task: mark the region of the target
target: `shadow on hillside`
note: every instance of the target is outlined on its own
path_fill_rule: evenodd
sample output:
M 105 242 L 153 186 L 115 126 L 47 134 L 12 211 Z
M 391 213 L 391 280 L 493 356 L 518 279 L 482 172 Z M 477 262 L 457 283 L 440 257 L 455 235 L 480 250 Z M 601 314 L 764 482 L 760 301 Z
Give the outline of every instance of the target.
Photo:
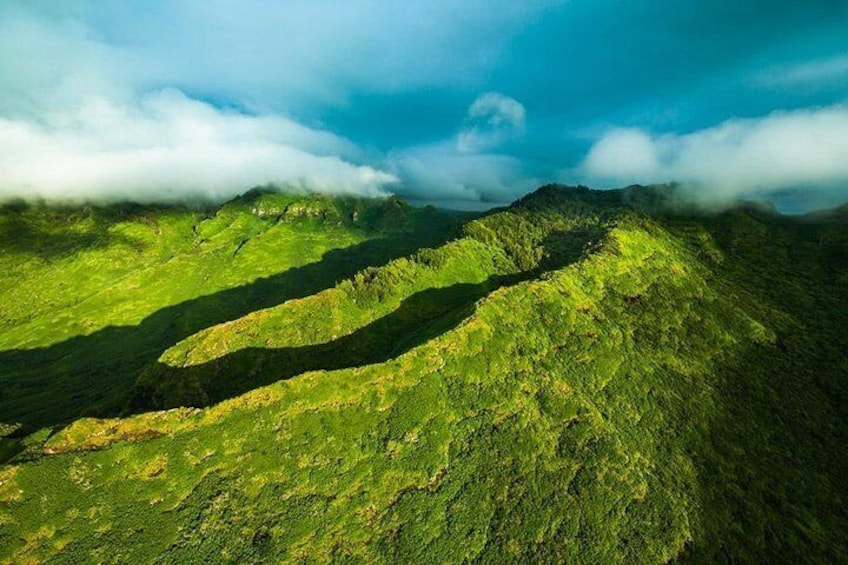
M 475 302 L 494 290 L 532 278 L 536 273 L 525 272 L 512 275 L 494 276 L 479 284 L 467 283 L 421 291 L 407 298 L 391 313 L 349 334 L 329 342 L 312 345 L 274 349 L 246 348 L 202 364 L 186 367 L 174 367 L 159 363 L 151 367 L 141 376 L 130 406 L 133 412 L 182 406 L 203 407 L 244 393 L 258 387 L 314 370 L 332 370 L 355 367 L 387 361 L 455 327 L 471 313 Z
M 829 353 L 815 352 L 813 362 L 803 359 L 795 347 L 800 341 L 787 346 L 782 343 L 745 351 L 733 360 L 716 364 L 714 371 L 715 408 L 707 430 L 699 442 L 693 442 L 693 461 L 697 475 L 698 526 L 694 537 L 672 563 L 843 563 L 846 558 L 848 517 L 843 501 L 848 497 L 848 435 L 845 428 L 847 388 L 841 378 L 845 373 L 844 353 L 841 362 Z
M 137 250 L 142 248 L 144 244 L 140 241 L 125 235 L 111 232 L 109 228 L 114 224 L 102 214 L 80 215 L 79 220 L 88 220 L 92 224 L 85 230 L 71 230 L 67 229 L 53 230 L 19 214 L 0 214 L 0 252 L 15 254 L 23 254 L 36 256 L 46 260 L 72 254 L 87 249 L 107 248 L 112 245 L 121 244 Z M 56 218 L 66 219 L 58 212 L 53 212 Z
M 509 275 L 492 276 L 480 283 L 460 283 L 448 287 L 427 289 L 406 298 L 394 311 L 347 335 L 326 343 L 274 349 L 262 348 L 248 348 L 230 353 L 205 363 L 186 367 L 174 367 L 159 363 L 148 367 L 140 377 L 130 402 L 130 411 L 136 412 L 185 406 L 203 407 L 237 396 L 258 387 L 314 370 L 334 370 L 385 362 L 455 327 L 471 313 L 474 303 L 496 289 L 532 279 L 545 271 L 558 269 L 578 261 L 604 235 L 601 228 L 553 231 L 542 241 L 543 255 L 537 268 Z
M 398 234 L 327 252 L 320 261 L 290 270 L 241 286 L 194 299 L 159 310 L 146 318 L 138 326 L 108 327 L 86 336 L 78 336 L 45 348 L 0 351 L 0 422 L 17 422 L 23 424 L 22 433 L 38 428 L 57 426 L 84 415 L 111 417 L 120 415 L 141 369 L 155 361 L 166 348 L 209 326 L 236 319 L 258 309 L 274 306 L 291 299 L 307 296 L 331 287 L 366 267 L 382 265 L 396 258 L 408 255 L 421 248 L 438 246 L 454 236 L 453 230 L 428 230 L 423 225 L 413 232 Z
M 539 264 L 539 271 L 545 271 L 555 270 L 579 261 L 581 257 L 592 252 L 593 248 L 602 240 L 606 231 L 600 227 L 588 227 L 568 230 L 555 230 L 548 234 L 541 243 L 544 251 Z
M 848 369 L 845 353 L 846 341 L 831 329 L 825 329 L 841 346 L 815 344 L 806 336 L 789 331 L 779 332 L 778 344 L 748 349 L 732 359 L 718 361 L 714 367 L 712 387 L 715 400 L 708 428 L 698 442 L 692 441 L 693 464 L 697 474 L 698 526 L 682 553 L 671 562 L 680 565 L 691 563 L 757 563 L 844 562 L 848 553 L 848 514 L 844 502 L 848 496 L 848 384 L 845 379 Z
M 715 399 L 708 430 L 692 450 L 698 480 L 699 512 L 697 533 L 674 563 L 755 563 L 846 562 L 848 551 L 848 398 L 848 318 L 845 288 L 832 269 L 831 249 L 821 243 L 819 231 L 782 219 L 769 223 L 768 228 L 755 231 L 757 218 L 732 210 L 707 223 L 726 257 L 720 272 L 729 284 L 725 291 L 754 296 L 759 304 L 756 316 L 777 333 L 775 343 L 749 348 L 732 357 L 715 361 L 711 386 Z

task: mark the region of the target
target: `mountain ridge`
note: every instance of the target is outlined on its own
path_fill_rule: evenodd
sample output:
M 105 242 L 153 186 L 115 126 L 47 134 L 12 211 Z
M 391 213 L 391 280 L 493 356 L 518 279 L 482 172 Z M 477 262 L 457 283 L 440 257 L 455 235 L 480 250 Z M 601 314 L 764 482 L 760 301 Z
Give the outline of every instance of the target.
M 0 471 L 0 547 L 11 561 L 115 560 L 120 561 L 300 561 L 590 562 L 839 561 L 847 556 L 845 498 L 848 395 L 845 323 L 846 275 L 844 223 L 785 217 L 748 205 L 718 213 L 657 210 L 655 189 L 603 192 L 549 186 L 507 208 L 469 220 L 447 241 L 364 270 L 323 290 L 189 334 L 155 362 L 175 370 L 170 381 L 154 371 L 149 379 L 170 392 L 197 367 L 240 353 L 247 362 L 222 371 L 223 383 L 240 383 L 252 371 L 278 380 L 276 371 L 302 362 L 309 372 L 200 401 L 201 408 L 179 408 L 116 419 L 80 419 L 49 437 L 33 436 L 23 455 Z M 411 331 L 431 319 L 433 332 Z M 61 494 L 43 500 L 42 488 Z

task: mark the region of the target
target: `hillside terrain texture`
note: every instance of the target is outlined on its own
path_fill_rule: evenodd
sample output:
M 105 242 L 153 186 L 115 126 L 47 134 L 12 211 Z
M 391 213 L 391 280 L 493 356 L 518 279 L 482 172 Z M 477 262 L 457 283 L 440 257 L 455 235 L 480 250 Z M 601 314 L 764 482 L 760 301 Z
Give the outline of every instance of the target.
M 401 200 L 300 196 L 257 189 L 219 207 L 113 205 L 66 207 L 13 203 L 0 207 L 0 563 L 848 563 L 848 207 L 794 218 L 749 202 L 710 212 L 686 205 L 675 186 L 635 187 L 612 191 L 548 185 L 502 209 L 474 215 L 411 207 Z

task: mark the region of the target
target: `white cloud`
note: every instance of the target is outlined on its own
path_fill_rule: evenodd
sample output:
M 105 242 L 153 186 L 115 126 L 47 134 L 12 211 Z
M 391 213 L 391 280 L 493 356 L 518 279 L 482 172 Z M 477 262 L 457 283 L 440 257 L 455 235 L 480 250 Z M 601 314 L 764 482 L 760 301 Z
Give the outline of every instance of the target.
M 446 139 L 437 143 L 415 146 L 391 152 L 388 158 L 388 169 L 404 181 L 403 193 L 415 199 L 453 201 L 508 202 L 540 185 L 540 180 L 527 173 L 526 163 L 513 156 L 496 152 L 499 146 L 523 134 L 525 129 L 526 110 L 521 103 L 500 93 L 489 92 L 479 95 L 468 109 L 463 126 L 454 139 Z
M 834 83 L 842 85 L 848 76 L 848 53 L 827 58 L 810 61 L 798 64 L 772 67 L 757 75 L 755 82 L 762 86 L 783 88 L 790 87 Z
M 594 144 L 586 158 L 584 167 L 586 172 L 593 177 L 612 177 L 618 179 L 635 179 L 654 176 L 658 171 L 659 167 L 658 149 L 655 143 L 647 133 L 636 129 L 614 129 L 605 134 L 599 141 Z
M 758 119 L 735 119 L 714 127 L 682 135 L 672 133 L 652 136 L 646 132 L 630 130 L 613 130 L 595 142 L 579 171 L 592 182 L 603 185 L 633 182 L 664 182 L 673 180 L 699 184 L 712 195 L 727 196 L 744 193 L 764 193 L 781 189 L 803 186 L 827 187 L 839 183 L 848 183 L 848 106 L 835 106 L 819 109 L 778 112 Z
M 470 106 L 466 116 L 465 125 L 457 139 L 457 149 L 463 153 L 474 153 L 491 149 L 509 140 L 522 135 L 525 131 L 526 110 L 522 104 L 513 98 L 494 92 L 481 94 Z
M 294 0 L 281 5 L 247 1 L 246 6 L 223 2 L 147 2 L 144 8 L 82 0 L 0 6 L 0 196 L 169 200 L 192 194 L 224 199 L 253 185 L 274 182 L 330 191 L 377 195 L 401 186 L 396 175 L 376 168 L 381 155 L 366 154 L 347 139 L 294 122 L 287 115 L 321 116 L 315 108 L 345 107 L 350 93 L 362 90 L 385 93 L 442 85 L 461 88 L 475 83 L 496 64 L 515 30 L 557 1 L 539 0 L 493 10 L 441 0 L 418 5 L 389 6 L 372 0 L 354 0 L 345 4 Z M 433 153 L 416 146 L 390 156 L 388 166 L 411 175 L 402 180 L 417 195 L 426 185 L 439 195 L 456 189 L 455 197 L 477 199 L 483 193 L 506 193 L 519 161 L 501 155 L 459 156 L 453 139 L 450 149 Z M 494 92 L 482 95 L 469 109 L 463 146 L 472 152 L 486 152 L 524 130 L 524 107 L 517 101 Z M 228 111 L 200 100 L 204 96 L 239 105 L 243 112 Z
M 125 21 L 127 36 L 122 36 L 122 19 L 108 13 L 122 10 L 115 6 L 105 8 L 102 16 L 112 27 L 102 28 L 121 36 L 119 43 L 90 23 L 99 6 L 80 1 L 72 5 L 0 5 L 0 198 L 12 196 L 78 199 L 178 200 L 189 195 L 225 199 L 258 184 L 275 183 L 324 191 L 381 195 L 398 180 L 388 173 L 353 163 L 367 160 L 352 142 L 323 130 L 309 128 L 277 113 L 227 111 L 186 96 L 177 90 L 149 86 L 181 83 L 181 78 L 194 79 L 214 54 L 219 76 L 251 72 L 244 62 L 232 61 L 215 52 L 219 42 L 208 43 L 208 36 L 185 38 L 185 49 L 163 40 L 175 30 L 162 22 L 169 21 L 152 6 L 138 22 Z M 144 38 L 134 37 L 129 28 L 151 32 Z M 199 9 L 192 17 L 214 17 L 211 13 Z M 215 86 L 210 76 L 207 81 L 194 84 Z M 214 52 L 200 54 L 200 44 Z
M 0 118 L 0 196 L 38 196 L 50 199 L 104 198 L 143 201 L 178 200 L 187 196 L 201 196 L 216 199 L 228 198 L 255 185 L 272 183 L 329 192 L 382 196 L 397 179 L 389 173 L 345 161 L 337 155 L 356 153 L 354 145 L 330 133 L 309 129 L 283 117 L 248 115 L 222 111 L 170 89 L 144 96 L 137 104 L 118 104 L 103 100 L 93 101 L 76 110 L 51 113 L 41 123 Z
M 458 153 L 452 142 L 446 141 L 438 144 L 416 147 L 394 152 L 389 157 L 390 170 L 405 180 L 404 193 L 414 198 L 429 200 L 472 200 L 496 202 L 510 201 L 541 184 L 538 180 L 528 175 L 522 162 L 514 157 L 496 154 L 468 154 Z

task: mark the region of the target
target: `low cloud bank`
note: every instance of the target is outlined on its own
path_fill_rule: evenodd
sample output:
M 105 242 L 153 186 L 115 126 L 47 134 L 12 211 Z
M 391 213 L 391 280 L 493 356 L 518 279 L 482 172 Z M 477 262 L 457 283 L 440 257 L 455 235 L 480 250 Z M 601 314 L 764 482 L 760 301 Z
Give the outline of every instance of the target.
M 52 201 L 100 201 L 173 202 L 191 200 L 223 201 L 260 184 L 327 193 L 382 197 L 392 192 L 423 201 L 448 201 L 507 202 L 535 188 L 543 181 L 532 176 L 522 160 L 498 151 L 524 132 L 525 109 L 518 101 L 497 93 L 483 93 L 472 103 L 456 134 L 440 142 L 398 149 L 381 156 L 367 153 L 350 141 L 333 133 L 309 128 L 278 114 L 255 115 L 222 109 L 189 97 L 174 89 L 163 89 L 130 101 L 95 96 L 75 109 L 46 110 L 39 120 L 29 116 L 0 118 L 0 200 L 19 197 Z
M 677 181 L 698 187 L 695 196 L 704 200 L 721 200 L 740 196 L 765 195 L 788 189 L 801 190 L 839 190 L 848 195 L 848 107 L 839 105 L 820 109 L 777 112 L 763 118 L 730 120 L 718 126 L 683 135 L 671 133 L 655 135 L 639 129 L 615 129 L 608 132 L 593 145 L 577 172 L 589 182 L 600 186 Z
M 320 119 L 323 109 L 348 107 L 351 96 L 363 92 L 384 96 L 436 85 L 470 88 L 495 65 L 512 32 L 553 4 L 547 0 L 527 2 L 513 8 L 490 10 L 438 0 L 423 7 L 388 8 L 366 0 L 346 4 L 297 2 L 275 7 L 249 0 L 239 11 L 192 0 L 176 8 L 167 2 L 152 2 L 141 12 L 125 6 L 105 9 L 94 1 L 44 5 L 0 4 L 0 199 L 177 201 L 195 199 L 224 200 L 257 185 L 272 184 L 315 191 L 375 196 L 395 192 L 411 197 L 478 200 L 496 192 L 506 194 L 518 166 L 514 159 L 495 154 L 502 143 L 524 133 L 524 107 L 517 101 L 495 91 L 481 94 L 469 108 L 465 121 L 445 128 L 445 142 L 436 150 L 421 144 L 368 154 L 347 139 L 293 122 L 303 116 Z M 221 109 L 230 102 L 246 112 Z M 303 22 L 310 22 L 310 33 L 302 33 Z M 196 97 L 209 96 L 210 104 Z
M 521 160 L 504 152 L 504 147 L 525 133 L 526 109 L 518 100 L 497 92 L 486 92 L 479 95 L 468 108 L 465 118 L 456 136 L 437 143 L 415 146 L 391 152 L 388 158 L 388 168 L 403 181 L 402 193 L 414 199 L 429 201 L 472 201 L 494 203 L 508 202 L 538 186 L 541 182 L 528 172 L 526 164 Z
M 420 146 L 394 152 L 389 157 L 389 169 L 404 181 L 402 195 L 415 199 L 433 201 L 465 200 L 498 203 L 508 202 L 538 186 L 540 181 L 527 174 L 523 163 L 519 159 L 506 155 L 488 153 L 478 154 L 458 153 L 452 143 L 447 142 L 428 146 Z
M 168 89 L 149 94 L 130 106 L 99 100 L 75 110 L 52 113 L 41 122 L 0 118 L 0 197 L 21 197 L 60 200 L 100 199 L 167 202 L 195 198 L 223 201 L 255 185 L 273 184 L 325 192 L 383 196 L 398 179 L 391 174 L 369 166 L 355 165 L 344 158 L 356 159 L 359 150 L 350 142 L 330 133 L 311 129 L 279 116 L 255 116 L 225 111 L 189 98 L 178 91 Z
M 502 202 L 552 180 L 603 187 L 674 180 L 702 186 L 701 195 L 807 189 L 811 203 L 819 194 L 838 195 L 846 183 L 846 110 L 843 106 L 778 114 L 757 120 L 737 120 L 686 135 L 622 129 L 607 132 L 585 156 L 581 135 L 607 116 L 659 118 L 655 123 L 717 123 L 728 111 L 827 104 L 843 99 L 848 63 L 841 39 L 843 13 L 799 8 L 779 22 L 762 18 L 741 32 L 725 10 L 704 10 L 714 40 L 738 32 L 746 39 L 695 51 L 695 58 L 664 63 L 686 43 L 674 34 L 658 42 L 649 25 L 634 33 L 634 20 L 688 30 L 688 15 L 658 8 L 598 19 L 604 10 L 561 0 L 532 0 L 508 4 L 496 1 L 401 3 L 244 0 L 238 4 L 197 0 L 108 3 L 91 0 L 0 2 L 0 198 L 175 200 L 202 198 L 221 200 L 254 186 L 269 183 L 323 191 L 375 195 L 391 192 L 422 200 Z M 786 59 L 789 53 L 818 53 L 817 59 Z M 621 60 L 621 37 L 632 51 L 629 61 Z M 587 24 L 605 21 L 604 34 Z M 803 29 L 810 43 L 791 34 Z M 769 49 L 768 37 L 783 37 Z M 355 143 L 374 144 L 368 153 Z

